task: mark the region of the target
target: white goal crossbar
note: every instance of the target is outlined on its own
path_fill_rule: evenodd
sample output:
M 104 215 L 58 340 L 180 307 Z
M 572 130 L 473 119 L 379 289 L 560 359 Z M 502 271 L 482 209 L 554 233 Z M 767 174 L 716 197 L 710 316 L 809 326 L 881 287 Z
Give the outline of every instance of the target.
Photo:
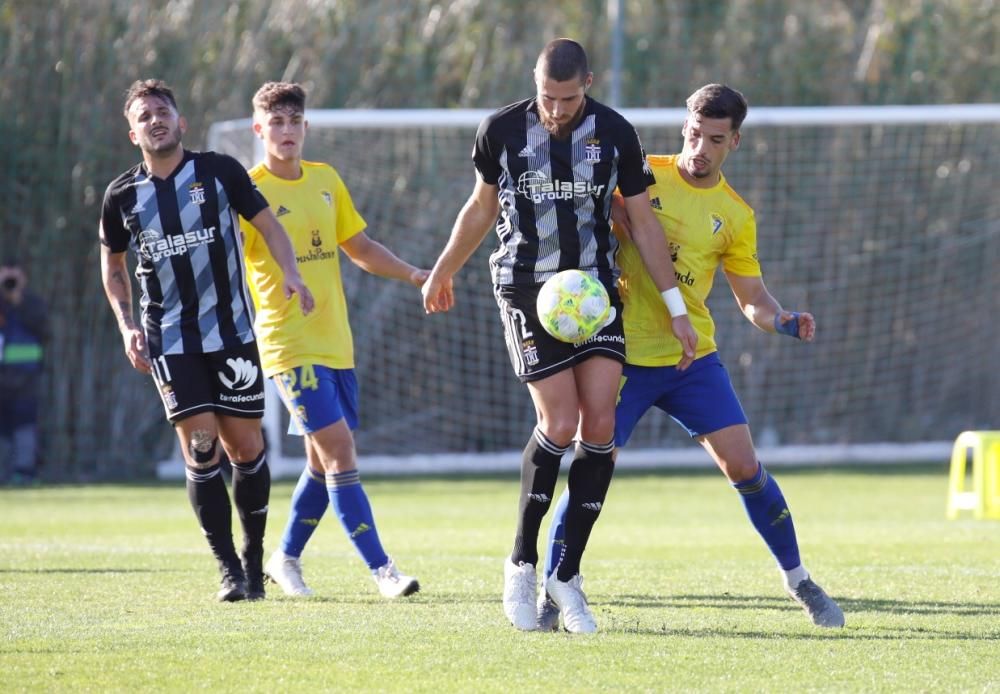
M 790 107 L 753 107 L 748 113 L 745 126 L 780 126 L 789 127 L 822 125 L 946 123 L 951 122 L 974 123 L 991 123 L 1000 121 L 1000 104 L 954 104 L 950 105 Z M 475 127 L 493 111 L 482 109 L 347 109 L 342 110 L 310 109 L 305 116 L 312 126 L 379 129 L 417 128 L 423 126 L 439 128 L 454 127 Z M 687 112 L 680 108 L 627 109 L 618 110 L 634 125 L 639 127 L 683 122 Z M 209 150 L 223 133 L 249 130 L 252 122 L 248 117 L 214 123 L 209 130 L 207 139 Z

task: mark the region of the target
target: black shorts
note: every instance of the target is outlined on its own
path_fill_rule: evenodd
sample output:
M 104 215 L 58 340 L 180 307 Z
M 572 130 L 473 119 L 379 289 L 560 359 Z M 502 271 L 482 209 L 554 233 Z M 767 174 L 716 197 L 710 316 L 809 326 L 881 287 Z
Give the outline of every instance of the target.
M 252 341 L 239 347 L 210 353 L 163 355 L 152 359 L 153 379 L 156 384 L 169 421 L 175 422 L 202 412 L 213 412 L 223 415 L 250 418 L 262 418 L 264 410 L 264 381 L 256 342 Z
M 616 287 L 607 287 L 614 315 L 611 321 L 593 337 L 579 344 L 566 343 L 556 339 L 546 332 L 537 318 L 536 301 L 541 285 L 517 286 L 495 286 L 494 292 L 499 308 L 509 355 L 515 374 L 522 383 L 540 380 L 560 371 L 573 366 L 593 356 L 605 356 L 621 363 L 625 363 L 625 342 L 622 315 L 622 304 Z

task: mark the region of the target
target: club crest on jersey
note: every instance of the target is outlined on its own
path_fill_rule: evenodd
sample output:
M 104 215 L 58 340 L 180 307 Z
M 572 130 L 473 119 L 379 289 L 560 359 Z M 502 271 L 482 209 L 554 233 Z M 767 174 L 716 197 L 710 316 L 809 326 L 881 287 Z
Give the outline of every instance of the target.
M 205 195 L 205 190 L 203 184 L 200 182 L 195 182 L 190 185 L 188 190 L 190 197 L 191 203 L 197 205 L 201 205 L 206 202 Z
M 592 163 L 599 162 L 601 158 L 601 152 L 600 141 L 596 139 L 588 139 L 585 146 L 585 161 Z
M 176 394 L 169 384 L 164 384 L 161 388 L 161 394 L 166 407 L 170 410 L 176 409 L 178 405 Z
M 558 179 L 550 180 L 544 172 L 536 170 L 523 172 L 518 179 L 517 193 L 530 199 L 537 204 L 547 200 L 570 200 L 575 197 L 600 196 L 606 187 L 603 183 L 595 186 L 591 181 L 565 181 Z
M 322 244 L 322 240 L 320 236 L 320 231 L 317 229 L 311 232 L 311 237 L 312 235 L 311 242 L 312 246 L 316 247 L 320 247 Z
M 715 213 L 711 213 L 712 233 L 713 236 L 721 230 L 723 225 L 723 218 L 719 215 Z
M 536 366 L 539 362 L 538 349 L 533 340 L 522 341 L 522 352 L 525 362 L 529 366 Z
M 329 191 L 323 190 L 321 194 L 329 208 L 333 206 L 333 200 L 332 195 Z

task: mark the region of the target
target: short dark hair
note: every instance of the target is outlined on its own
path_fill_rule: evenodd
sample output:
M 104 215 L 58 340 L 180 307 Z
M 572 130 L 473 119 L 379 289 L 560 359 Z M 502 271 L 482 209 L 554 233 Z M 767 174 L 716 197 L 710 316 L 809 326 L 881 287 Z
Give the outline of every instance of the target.
M 708 118 L 731 118 L 732 130 L 739 130 L 747 114 L 748 108 L 748 103 L 742 93 L 725 85 L 717 84 L 708 84 L 695 91 L 686 101 L 688 111 Z
M 125 93 L 124 114 L 127 119 L 132 103 L 138 99 L 146 97 L 158 97 L 168 102 L 175 110 L 179 110 L 172 90 L 163 80 L 157 79 L 144 79 L 133 82 Z
M 299 84 L 287 82 L 265 82 L 257 91 L 252 99 L 253 108 L 268 112 L 274 111 L 283 107 L 290 107 L 294 110 L 305 112 L 306 92 Z
M 590 71 L 586 52 L 580 43 L 568 38 L 558 38 L 549 42 L 541 52 L 536 63 L 536 69 L 543 75 L 558 82 L 564 82 L 576 78 L 581 81 L 585 81 Z

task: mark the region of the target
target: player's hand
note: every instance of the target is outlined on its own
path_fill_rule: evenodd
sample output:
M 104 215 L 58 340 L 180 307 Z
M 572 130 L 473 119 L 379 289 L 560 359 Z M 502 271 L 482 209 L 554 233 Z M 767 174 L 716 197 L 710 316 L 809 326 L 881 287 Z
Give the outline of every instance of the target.
M 623 240 L 627 240 L 631 239 L 631 226 L 623 196 L 617 192 L 612 195 L 611 208 L 611 217 L 613 224 L 613 231 Z
M 815 336 L 815 320 L 813 314 L 806 312 L 795 312 L 782 310 L 778 315 L 775 323 L 777 332 L 795 337 L 805 342 L 811 342 Z M 796 324 L 790 324 L 791 321 L 796 321 Z
M 685 370 L 695 359 L 698 337 L 687 314 L 671 318 L 671 327 L 674 335 L 680 343 L 683 350 L 683 355 L 676 368 L 680 371 Z
M 451 277 L 443 277 L 432 271 L 421 287 L 425 312 L 429 314 L 448 311 L 454 304 L 453 282 Z
M 419 268 L 415 268 L 411 273 L 409 278 L 409 282 L 419 288 L 421 288 L 431 274 L 429 270 Z
M 126 353 L 131 365 L 138 371 L 145 374 L 151 374 L 151 366 L 148 355 L 145 339 L 142 331 L 136 328 L 125 329 L 122 335 Z
M 303 315 L 307 315 L 314 309 L 314 298 L 311 292 L 305 284 L 300 275 L 297 272 L 290 276 L 286 274 L 284 280 L 283 289 L 286 299 L 291 299 L 293 294 L 298 295 L 300 305 Z

